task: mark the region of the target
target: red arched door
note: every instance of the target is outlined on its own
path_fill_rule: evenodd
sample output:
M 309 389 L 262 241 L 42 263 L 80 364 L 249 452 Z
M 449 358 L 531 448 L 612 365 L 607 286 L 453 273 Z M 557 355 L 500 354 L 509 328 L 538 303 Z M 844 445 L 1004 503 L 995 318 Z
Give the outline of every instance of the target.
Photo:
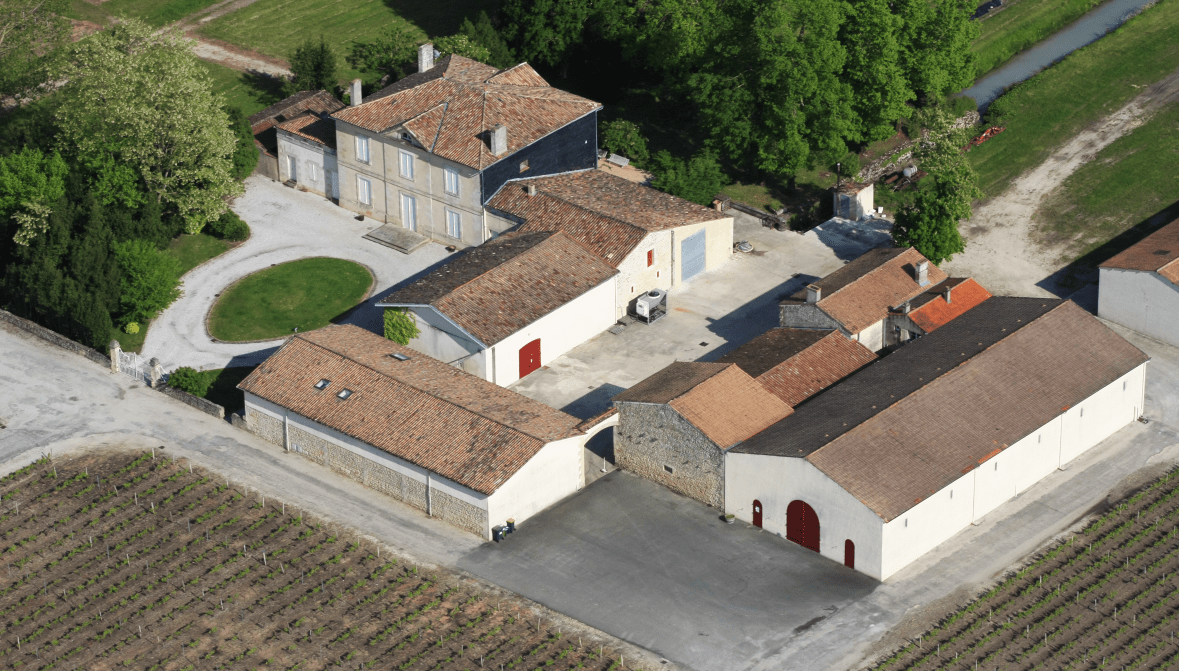
M 855 567 L 855 547 L 853 541 L 848 538 L 845 542 L 845 558 L 844 562 L 846 567 L 854 569 Z
M 528 343 L 519 350 L 519 377 L 522 378 L 534 371 L 540 368 L 540 360 L 541 356 L 540 347 L 540 339 L 536 339 Z
M 762 528 L 762 506 L 759 500 L 754 500 L 753 505 L 752 522 L 755 527 Z
M 818 517 L 812 507 L 800 500 L 795 500 L 790 503 L 787 510 L 787 538 L 803 546 L 816 552 L 820 552 L 820 529 Z

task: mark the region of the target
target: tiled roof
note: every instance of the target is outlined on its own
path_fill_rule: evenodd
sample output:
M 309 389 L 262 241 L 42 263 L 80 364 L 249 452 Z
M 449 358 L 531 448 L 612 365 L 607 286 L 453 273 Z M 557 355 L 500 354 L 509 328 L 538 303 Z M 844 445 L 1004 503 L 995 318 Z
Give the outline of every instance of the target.
M 374 132 L 382 133 L 416 120 L 408 129 L 421 145 L 437 155 L 480 170 L 504 157 L 491 154 L 488 131 L 500 124 L 507 127 L 508 154 L 532 143 L 551 132 L 599 108 L 600 104 L 550 86 L 525 63 L 504 72 L 461 56 L 452 55 L 443 59 L 428 72 L 412 75 L 412 82 L 398 82 L 366 98 L 363 104 L 346 108 L 336 113 L 335 118 Z
M 334 150 L 336 147 L 335 122 L 329 118 L 322 119 L 310 113 L 276 125 L 278 129 L 287 132 L 328 147 Z
M 925 258 L 913 248 L 878 248 L 868 252 L 836 271 L 813 283 L 822 289 L 818 307 L 840 323 L 853 335 L 887 317 L 889 309 L 921 294 L 927 287 L 920 286 L 914 278 L 915 266 Z M 928 279 L 931 284 L 938 284 L 948 277 L 933 264 L 929 264 Z M 786 306 L 806 303 L 806 288 L 781 303 Z
M 561 230 L 589 248 L 614 266 L 618 266 L 649 232 L 726 218 L 722 213 L 599 170 L 587 170 L 576 172 L 509 182 L 489 201 L 487 206 L 523 221 L 521 231 Z M 528 185 L 537 188 L 537 195 L 530 196 L 525 192 Z
M 1141 241 L 1099 265 L 1103 268 L 1111 268 L 1157 272 L 1172 282 L 1179 283 L 1179 245 L 1179 218 L 1147 236 Z
M 319 90 L 317 91 L 301 91 L 249 117 L 253 134 L 258 134 L 277 124 L 308 112 L 318 115 L 334 113 L 346 106 L 327 91 Z
M 836 192 L 846 194 L 856 194 L 870 186 L 871 186 L 871 183 L 860 183 L 849 181 L 843 181 L 835 189 Z
M 884 519 L 889 521 L 1106 386 L 1148 360 L 1147 356 L 1072 302 L 1048 299 L 993 297 L 943 327 L 868 366 L 798 409 L 795 413 L 737 447 L 736 452 L 804 457 Z
M 736 365 L 728 364 L 691 362 L 676 362 L 613 398 L 615 402 L 637 402 L 667 404 L 704 433 L 711 440 L 724 450 L 792 413 L 789 406 L 769 393 Z
M 911 308 L 909 318 L 926 333 L 930 333 L 991 297 L 989 292 L 971 278 L 950 278 L 934 286 L 910 302 Z M 946 302 L 944 294 L 946 290 L 950 290 L 950 303 Z
M 423 278 L 383 299 L 380 305 L 431 305 L 488 346 L 500 341 L 613 277 L 618 271 L 572 239 L 560 233 L 541 232 L 537 233 L 509 233 L 469 250 Z
M 718 359 L 718 363 L 735 363 L 770 392 L 790 406 L 794 407 L 876 359 L 876 355 L 861 344 L 848 338 L 838 331 L 826 331 L 785 328 L 774 328 Z
M 352 325 L 334 325 L 293 337 L 245 379 L 239 388 L 481 493 L 492 494 L 548 443 L 575 435 L 578 419 Z M 331 381 L 326 389 L 316 390 L 314 385 L 323 378 Z M 344 388 L 354 392 L 344 401 L 336 395 Z M 404 362 L 393 358 L 393 353 L 409 357 Z

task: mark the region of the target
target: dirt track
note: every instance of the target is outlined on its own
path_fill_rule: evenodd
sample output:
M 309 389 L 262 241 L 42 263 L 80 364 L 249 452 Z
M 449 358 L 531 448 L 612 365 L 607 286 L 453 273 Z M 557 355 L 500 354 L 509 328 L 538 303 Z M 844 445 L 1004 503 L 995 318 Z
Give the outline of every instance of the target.
M 1016 179 L 1006 191 L 976 208 L 972 219 L 961 224 L 968 248 L 945 267 L 954 276 L 974 276 L 995 294 L 1045 296 L 1067 294 L 1052 277 L 1064 264 L 1061 258 L 1064 246 L 1045 246 L 1031 237 L 1034 216 L 1043 201 L 1083 164 L 1094 159 L 1100 150 L 1147 121 L 1154 112 L 1166 104 L 1179 101 L 1179 70 L 1148 88 L 1122 108 L 1083 131 L 1050 155 L 1040 166 Z

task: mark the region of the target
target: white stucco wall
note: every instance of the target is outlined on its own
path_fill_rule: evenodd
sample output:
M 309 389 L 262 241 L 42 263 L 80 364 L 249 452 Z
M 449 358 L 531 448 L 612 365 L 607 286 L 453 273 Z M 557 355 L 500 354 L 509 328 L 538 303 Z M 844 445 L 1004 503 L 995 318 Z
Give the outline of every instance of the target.
M 1120 378 L 1084 401 L 1068 409 L 1062 417 L 1061 465 L 1067 463 L 1106 438 L 1119 429 L 1142 415 L 1144 404 L 1146 363 Z
M 618 264 L 616 320 L 625 316 L 635 298 L 640 295 L 654 289 L 670 290 L 673 284 L 672 268 L 672 231 L 658 231 L 648 233 L 635 249 Z M 653 252 L 652 266 L 647 265 L 648 251 Z M 612 258 L 606 261 L 613 262 Z
M 882 520 L 872 511 L 805 459 L 728 452 L 725 461 L 725 511 L 748 523 L 752 523 L 752 502 L 759 500 L 763 506 L 762 528 L 785 537 L 787 533 L 787 507 L 794 500 L 804 501 L 814 509 L 819 519 L 821 555 L 843 564 L 845 540 L 852 540 L 855 545 L 855 570 L 881 580 L 882 553 L 881 540 Z
M 682 241 L 703 229 L 707 229 L 706 238 L 706 259 L 705 272 L 714 270 L 730 259 L 733 253 L 733 220 L 731 216 L 697 224 L 681 226 L 671 230 L 672 236 L 673 288 L 683 284 L 682 273 L 681 245 Z
M 882 562 L 878 579 L 884 580 L 971 524 L 975 501 L 975 470 L 971 471 L 941 490 L 933 494 L 881 527 Z
M 415 306 L 408 309 L 413 316 L 420 332 L 419 336 L 410 340 L 408 346 L 431 357 L 462 369 L 483 379 L 488 379 L 488 369 L 486 365 L 486 351 L 482 345 L 431 306 Z
M 884 338 L 886 319 L 881 321 L 867 327 L 857 334 L 852 337 L 873 352 L 877 352 L 884 347 Z
M 277 149 L 280 181 L 285 181 L 291 178 L 290 171 L 290 159 L 294 159 L 296 163 L 296 171 L 295 178 L 298 185 L 308 191 L 330 198 L 337 198 L 339 191 L 338 169 L 335 151 L 327 147 L 304 139 L 278 128 L 277 133 Z M 312 175 L 312 165 L 316 174 Z
M 489 527 L 502 524 L 511 517 L 519 524 L 551 505 L 581 489 L 583 463 L 582 435 L 549 443 L 489 497 L 488 511 Z
M 468 488 L 354 438 L 285 409 L 248 392 L 243 392 L 246 406 L 252 411 L 269 415 L 311 433 L 342 448 L 422 483 L 426 483 L 428 476 L 430 490 L 443 492 L 483 510 L 488 510 L 488 496 Z M 297 451 L 297 445 L 289 445 L 288 450 Z
M 1179 287 L 1156 273 L 1151 272 L 1106 268 L 1100 268 L 1098 315 L 1133 330 L 1179 347 Z
M 489 359 L 494 363 L 494 373 L 487 379 L 501 386 L 506 386 L 519 380 L 519 349 L 528 343 L 539 338 L 541 342 L 540 363 L 544 365 L 605 330 L 615 322 L 615 276 L 611 278 L 492 346 Z

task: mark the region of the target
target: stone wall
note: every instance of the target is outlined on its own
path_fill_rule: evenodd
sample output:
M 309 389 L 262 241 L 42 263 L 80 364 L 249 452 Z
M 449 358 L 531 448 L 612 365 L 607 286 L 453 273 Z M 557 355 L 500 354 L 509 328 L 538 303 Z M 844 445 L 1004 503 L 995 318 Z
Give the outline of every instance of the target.
M 161 392 L 177 400 L 190 406 L 220 419 L 225 419 L 225 410 L 223 406 L 166 385 L 163 385 L 156 388 Z
M 427 511 L 427 488 L 425 482 L 402 474 L 313 433 L 294 423 L 290 423 L 287 429 L 291 451 L 377 491 L 423 511 Z M 487 515 L 486 511 L 439 490 L 431 487 L 429 508 L 432 515 L 483 538 L 487 533 Z M 283 423 L 281 419 L 246 406 L 246 427 L 252 433 L 279 446 L 283 445 Z
M 78 354 L 104 366 L 110 366 L 109 358 L 96 351 L 26 319 L 17 316 L 5 310 L 0 310 L 0 322 L 8 323 L 62 349 Z
M 801 304 L 784 304 L 780 306 L 780 326 L 787 328 L 815 329 L 826 330 L 839 330 L 841 325 L 815 305 L 808 303 Z
M 643 403 L 619 403 L 620 420 L 615 432 L 614 452 L 617 466 L 714 507 L 722 508 L 724 501 L 724 454 L 711 440 L 669 406 Z

